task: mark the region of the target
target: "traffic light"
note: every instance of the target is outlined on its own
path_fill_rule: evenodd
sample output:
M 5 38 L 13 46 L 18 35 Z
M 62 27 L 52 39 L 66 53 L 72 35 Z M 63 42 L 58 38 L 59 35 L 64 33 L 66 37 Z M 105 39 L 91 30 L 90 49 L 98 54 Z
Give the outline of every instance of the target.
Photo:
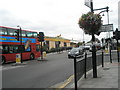
M 104 43 L 104 39 L 103 38 L 101 39 L 102 43 Z
M 108 9 L 106 11 L 108 12 L 109 11 L 109 7 L 107 5 L 106 9 Z
M 16 37 L 17 41 L 21 40 L 19 38 L 20 36 L 19 35 L 20 33 L 19 30 L 15 31 L 16 35 Z
M 113 39 L 116 39 L 115 34 L 115 32 L 113 32 Z
M 44 33 L 43 32 L 39 32 L 38 37 L 38 41 L 40 42 L 44 41 Z
M 119 40 L 120 38 L 120 30 L 119 32 L 117 27 L 116 29 L 115 34 L 116 39 Z
M 107 42 L 111 42 L 111 38 L 106 38 L 105 40 L 106 44 Z
M 120 30 L 119 32 L 117 27 L 115 32 L 113 32 L 113 39 L 115 39 L 119 40 L 120 38 Z

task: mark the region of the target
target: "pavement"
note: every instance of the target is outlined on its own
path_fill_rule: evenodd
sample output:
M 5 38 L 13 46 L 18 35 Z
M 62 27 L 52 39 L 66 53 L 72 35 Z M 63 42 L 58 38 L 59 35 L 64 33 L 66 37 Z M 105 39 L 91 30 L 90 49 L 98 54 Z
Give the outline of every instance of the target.
M 120 63 L 117 62 L 117 60 L 115 61 L 111 62 L 113 63 L 107 62 L 104 63 L 104 67 L 103 67 L 100 65 L 97 70 L 97 78 L 93 78 L 93 73 L 91 69 L 88 73 L 87 71 L 87 78 L 84 78 L 84 76 L 79 80 L 77 84 L 78 88 L 78 90 L 88 90 L 86 89 L 91 90 L 89 89 L 93 90 L 97 89 L 95 90 L 102 90 L 100 89 L 104 90 L 102 89 L 109 90 L 120 90 L 120 77 L 119 73 L 120 67 Z M 73 89 L 72 88 L 74 89 L 74 82 L 70 84 L 65 87 L 65 88 L 69 88 Z

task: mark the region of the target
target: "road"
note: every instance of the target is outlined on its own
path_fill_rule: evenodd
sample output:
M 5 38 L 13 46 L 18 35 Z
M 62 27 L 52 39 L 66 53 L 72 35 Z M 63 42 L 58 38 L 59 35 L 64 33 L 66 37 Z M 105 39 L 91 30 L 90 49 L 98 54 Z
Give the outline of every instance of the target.
M 0 70 L 2 70 L 2 86 L 4 88 L 48 88 L 53 86 L 59 83 L 64 82 L 64 80 L 68 79 L 72 74 L 73 76 L 74 71 L 73 64 L 73 60 L 67 58 L 67 52 L 64 52 L 60 54 L 51 54 L 47 55 L 46 60 L 40 61 L 35 60 L 29 61 L 25 61 L 26 64 L 15 66 L 13 66 L 13 63 L 3 65 L 2 69 L 1 68 Z M 116 59 L 116 55 L 111 55 L 115 57 L 111 57 L 115 59 Z M 105 60 L 105 61 L 109 59 L 104 58 Z M 108 57 L 106 58 L 109 58 L 109 54 Z M 92 53 L 87 53 L 90 54 Z
M 67 52 L 63 52 L 65 53 L 57 54 L 53 54 L 47 55 L 46 60 L 40 61 L 35 60 L 29 61 L 25 61 L 26 64 L 24 65 L 12 66 L 13 62 L 12 64 L 6 64 L 3 66 L 2 77 L 2 87 L 5 88 L 48 88 L 58 83 L 62 82 L 67 79 L 72 75 L 73 75 L 73 60 L 67 58 Z

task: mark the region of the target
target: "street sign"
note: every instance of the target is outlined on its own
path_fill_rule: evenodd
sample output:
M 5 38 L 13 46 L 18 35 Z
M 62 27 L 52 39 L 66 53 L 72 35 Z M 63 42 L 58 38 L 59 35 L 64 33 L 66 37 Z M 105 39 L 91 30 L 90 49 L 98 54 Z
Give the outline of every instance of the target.
M 99 31 L 100 32 L 108 32 L 113 31 L 113 24 L 105 24 L 107 25 L 102 25 Z
M 85 0 L 85 5 L 90 8 L 91 8 L 91 4 L 92 0 Z

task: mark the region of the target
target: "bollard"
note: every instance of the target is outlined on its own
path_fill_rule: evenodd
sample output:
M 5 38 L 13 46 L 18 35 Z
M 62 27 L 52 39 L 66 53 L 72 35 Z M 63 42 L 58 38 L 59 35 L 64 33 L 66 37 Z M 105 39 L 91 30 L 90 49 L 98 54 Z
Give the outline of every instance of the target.
M 43 54 L 43 58 L 47 57 L 46 56 L 46 52 L 44 50 Z
M 112 59 L 111 52 L 111 45 L 110 47 L 110 63 L 112 63 Z
M 76 65 L 77 67 L 76 62 L 76 57 L 74 57 L 74 80 L 75 86 L 75 90 L 77 90 L 77 70 Z

